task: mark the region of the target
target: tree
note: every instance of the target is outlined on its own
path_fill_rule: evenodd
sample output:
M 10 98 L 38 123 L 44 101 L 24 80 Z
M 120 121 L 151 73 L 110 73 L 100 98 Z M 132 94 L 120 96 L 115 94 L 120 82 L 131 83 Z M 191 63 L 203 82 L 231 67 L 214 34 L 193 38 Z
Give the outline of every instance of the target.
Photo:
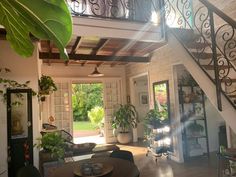
M 87 121 L 88 119 L 88 111 L 89 111 L 96 106 L 98 106 L 102 107 L 103 105 L 103 101 L 102 88 L 103 90 L 102 84 L 73 84 L 72 87 L 72 93 L 73 91 L 72 98 L 72 103 L 74 119 L 76 121 Z
M 72 21 L 70 12 L 65 1 L 63 0 L 0 0 L 0 25 L 4 26 L 7 33 L 6 38 L 10 43 L 12 48 L 21 56 L 28 57 L 32 55 L 34 50 L 34 46 L 32 41 L 30 37 L 30 33 L 34 36 L 39 39 L 52 40 L 58 48 L 60 52 L 61 58 L 68 59 L 65 47 L 70 40 L 72 33 Z
M 104 108 L 99 106 L 95 106 L 95 107 L 91 109 L 88 113 L 88 116 L 92 124 L 97 128 L 102 126 L 102 122 L 104 118 Z

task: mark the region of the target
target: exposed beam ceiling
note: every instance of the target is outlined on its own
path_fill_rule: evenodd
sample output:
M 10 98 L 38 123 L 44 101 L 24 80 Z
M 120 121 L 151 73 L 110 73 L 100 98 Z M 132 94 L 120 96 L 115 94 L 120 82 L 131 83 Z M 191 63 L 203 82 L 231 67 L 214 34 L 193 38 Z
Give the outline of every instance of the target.
M 108 61 L 113 62 L 111 61 L 128 62 L 149 62 L 150 58 L 149 57 L 145 57 L 129 56 L 108 56 L 94 55 L 76 54 L 68 54 L 70 60 L 80 60 L 95 61 L 99 61 L 103 62 L 104 61 Z M 58 59 L 60 58 L 60 54 L 58 53 L 52 53 L 51 55 L 48 53 L 44 52 L 40 52 L 39 54 L 39 58 L 42 59 Z
M 70 53 L 73 54 L 75 54 L 77 50 L 77 49 L 79 46 L 80 40 L 81 42 L 81 37 L 77 37 L 75 42 L 74 45 L 73 45 Z
M 39 58 L 44 60 L 44 63 L 64 63 L 66 66 L 71 65 L 79 65 L 83 66 L 88 65 L 108 65 L 112 67 L 119 65 L 125 65 L 130 62 L 138 62 L 142 63 L 149 62 L 151 57 L 152 52 L 157 49 L 166 44 L 165 41 L 161 42 L 141 41 L 119 38 L 102 38 L 94 36 L 73 36 L 66 48 L 68 52 L 69 57 L 70 61 L 65 61 L 60 59 L 59 51 L 57 47 L 51 43 L 48 46 L 48 41 L 44 40 L 40 41 L 39 54 Z

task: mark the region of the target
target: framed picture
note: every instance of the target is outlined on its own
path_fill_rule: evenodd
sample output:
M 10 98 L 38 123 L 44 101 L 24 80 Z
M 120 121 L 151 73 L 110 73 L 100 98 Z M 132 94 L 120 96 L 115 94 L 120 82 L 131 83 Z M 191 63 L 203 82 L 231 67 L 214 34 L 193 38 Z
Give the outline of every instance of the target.
M 148 103 L 148 93 L 146 92 L 143 92 L 139 93 L 139 103 L 142 105 L 147 105 Z

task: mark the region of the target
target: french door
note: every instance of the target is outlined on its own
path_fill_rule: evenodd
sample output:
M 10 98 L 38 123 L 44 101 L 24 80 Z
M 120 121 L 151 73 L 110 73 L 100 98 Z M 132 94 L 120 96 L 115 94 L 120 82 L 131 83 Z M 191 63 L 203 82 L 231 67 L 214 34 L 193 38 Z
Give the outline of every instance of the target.
M 119 79 L 105 79 L 107 80 L 103 82 L 104 84 L 104 100 L 105 118 L 105 139 L 106 143 L 110 143 L 115 142 L 117 141 L 115 135 L 114 137 L 113 130 L 111 124 L 113 117 L 113 113 L 117 106 L 122 103 L 121 94 L 121 80 Z

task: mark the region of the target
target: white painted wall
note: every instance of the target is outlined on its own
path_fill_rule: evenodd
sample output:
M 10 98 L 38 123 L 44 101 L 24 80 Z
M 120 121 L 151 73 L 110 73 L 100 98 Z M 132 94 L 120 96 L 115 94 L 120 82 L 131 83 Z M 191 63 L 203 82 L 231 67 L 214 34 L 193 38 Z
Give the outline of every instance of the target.
M 219 126 L 223 124 L 225 124 L 224 121 L 224 120 L 213 105 L 211 103 L 208 98 L 207 100 L 206 98 L 205 105 L 207 121 L 208 135 L 209 147 L 209 151 L 211 152 L 220 150 L 219 149 L 219 135 L 218 137 L 219 130 Z
M 94 66 L 88 65 L 89 66 L 71 65 L 66 66 L 63 64 L 51 64 L 50 66 L 46 64 L 42 64 L 42 74 L 49 75 L 53 77 L 54 78 L 65 79 L 74 81 L 79 80 L 83 80 L 84 82 L 96 80 L 96 78 L 87 77 L 89 76 L 87 75 L 93 72 L 91 71 L 94 71 L 95 64 Z M 98 78 L 97 80 L 101 79 L 106 79 L 118 77 L 121 78 L 122 84 L 121 82 L 122 88 L 122 100 L 126 102 L 126 76 L 125 67 L 123 66 L 118 66 L 114 67 L 106 66 L 101 65 L 98 69 L 98 71 L 104 74 L 104 77 Z
M 0 76 L 15 80 L 22 83 L 28 80 L 30 81 L 29 87 L 36 91 L 38 90 L 38 65 L 37 54 L 36 49 L 34 52 L 32 57 L 28 58 L 23 58 L 17 55 L 10 47 L 7 41 L 0 41 L 0 67 L 3 68 L 5 67 L 10 69 L 11 73 L 4 75 L 0 72 Z M 6 104 L 4 104 L 1 100 L 0 102 L 0 157 L 0 171 L 7 169 L 7 119 Z M 38 101 L 37 97 L 33 97 L 33 133 L 34 143 L 36 143 L 36 138 L 40 136 L 39 131 L 39 112 Z M 38 150 L 34 148 L 34 165 L 38 166 Z M 6 177 L 7 173 L 1 176 L 2 177 Z
M 133 86 L 134 98 L 132 104 L 135 106 L 138 113 L 139 119 L 140 122 L 138 123 L 137 132 L 138 138 L 143 138 L 144 136 L 144 119 L 149 109 L 149 99 L 147 104 L 142 104 L 140 98 L 141 94 L 147 94 L 148 98 L 148 81 L 147 76 L 143 76 L 140 78 L 134 79 Z

